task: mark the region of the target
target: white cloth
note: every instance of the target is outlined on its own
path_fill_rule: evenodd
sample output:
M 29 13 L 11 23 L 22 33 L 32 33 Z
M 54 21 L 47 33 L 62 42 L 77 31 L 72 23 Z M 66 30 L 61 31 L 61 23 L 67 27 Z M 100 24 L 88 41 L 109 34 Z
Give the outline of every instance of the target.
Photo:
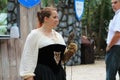
M 110 20 L 108 31 L 107 42 L 107 44 L 111 44 L 110 43 L 116 31 L 120 32 L 120 10 L 119 10 L 117 11 L 116 11 L 114 16 L 112 20 Z M 114 45 L 120 45 L 120 38 L 117 43 Z
M 38 49 L 51 44 L 60 44 L 65 45 L 64 39 L 62 37 L 59 33 L 54 30 L 51 31 L 55 34 L 56 38 L 56 39 L 49 38 L 46 36 L 41 32 L 37 29 L 33 30 L 32 30 L 30 34 L 28 36 L 26 40 L 26 43 L 25 43 L 21 59 L 20 68 L 20 76 L 23 77 L 29 75 L 33 76 L 35 75 L 34 72 L 37 62 L 38 56 Z

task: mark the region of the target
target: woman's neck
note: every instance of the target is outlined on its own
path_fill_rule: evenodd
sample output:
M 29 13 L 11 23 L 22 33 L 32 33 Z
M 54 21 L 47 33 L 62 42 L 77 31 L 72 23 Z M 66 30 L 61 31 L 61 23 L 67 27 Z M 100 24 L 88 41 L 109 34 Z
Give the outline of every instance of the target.
M 43 32 L 50 33 L 52 32 L 52 28 L 48 25 L 42 25 L 41 28 Z

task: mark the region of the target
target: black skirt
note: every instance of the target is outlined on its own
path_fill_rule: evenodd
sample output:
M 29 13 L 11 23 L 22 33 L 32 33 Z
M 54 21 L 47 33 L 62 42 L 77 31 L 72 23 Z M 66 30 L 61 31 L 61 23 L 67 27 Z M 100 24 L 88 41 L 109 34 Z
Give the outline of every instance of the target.
M 66 80 L 66 74 L 63 68 L 61 67 L 58 69 L 60 70 L 56 72 L 58 73 L 54 73 L 52 69 L 49 67 L 45 65 L 39 64 L 38 64 L 35 70 L 35 73 L 34 80 Z

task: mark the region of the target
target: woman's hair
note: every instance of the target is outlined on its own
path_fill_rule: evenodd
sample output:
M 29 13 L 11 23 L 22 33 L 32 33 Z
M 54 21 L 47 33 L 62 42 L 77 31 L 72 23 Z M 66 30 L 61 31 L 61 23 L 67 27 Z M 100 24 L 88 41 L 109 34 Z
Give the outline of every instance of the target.
M 47 17 L 49 18 L 51 16 L 51 12 L 55 10 L 56 12 L 57 10 L 57 9 L 53 7 L 46 7 L 40 10 L 42 11 L 38 12 L 37 11 L 37 16 L 40 24 L 44 23 L 44 18 Z

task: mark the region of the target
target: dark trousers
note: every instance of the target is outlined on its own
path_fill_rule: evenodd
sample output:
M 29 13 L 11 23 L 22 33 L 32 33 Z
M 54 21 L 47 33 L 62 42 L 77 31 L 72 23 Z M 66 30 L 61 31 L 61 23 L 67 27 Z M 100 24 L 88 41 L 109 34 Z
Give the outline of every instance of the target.
M 116 75 L 118 71 L 120 77 L 120 45 L 116 45 L 114 46 L 107 52 L 105 57 L 106 69 L 106 80 L 116 80 Z

